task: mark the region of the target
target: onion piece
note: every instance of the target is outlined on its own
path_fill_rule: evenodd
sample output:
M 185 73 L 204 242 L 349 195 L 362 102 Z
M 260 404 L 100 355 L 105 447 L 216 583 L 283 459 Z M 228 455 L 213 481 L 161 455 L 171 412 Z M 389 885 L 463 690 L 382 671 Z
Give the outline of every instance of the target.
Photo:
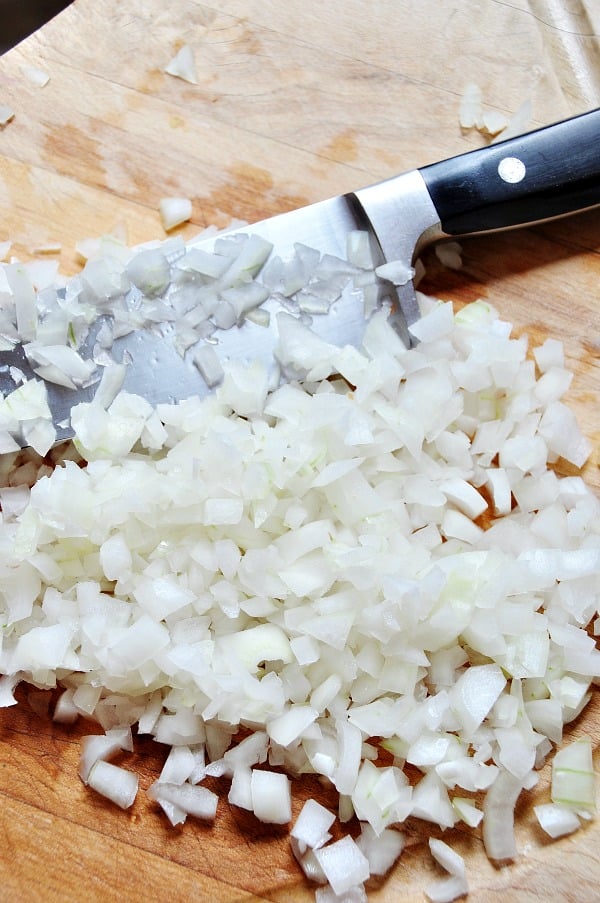
M 353 888 L 369 879 L 369 862 L 353 839 L 348 835 L 337 841 L 315 850 L 314 855 L 334 893 L 339 895 L 351 892 Z
M 37 67 L 26 65 L 22 65 L 21 70 L 29 82 L 38 87 L 44 87 L 49 82 L 50 78 L 47 72 Z
M 138 779 L 135 774 L 98 758 L 92 767 L 88 775 L 87 784 L 97 792 L 113 802 L 121 808 L 126 809 L 131 807 L 134 803 L 138 788 Z
M 237 766 L 233 773 L 230 789 L 228 795 L 228 802 L 232 805 L 251 811 L 253 810 L 252 790 L 252 771 L 249 767 L 241 766 Z
M 192 215 L 192 203 L 190 199 L 178 197 L 165 197 L 160 200 L 159 205 L 159 211 L 162 224 L 166 232 L 170 231 L 185 222 L 190 220 Z
M 461 98 L 459 114 L 459 120 L 461 128 L 467 130 L 478 126 L 481 121 L 483 112 L 482 105 L 482 94 L 479 85 L 473 82 L 470 82 L 465 85 Z
M 486 853 L 488 858 L 496 862 L 502 862 L 514 860 L 517 854 L 514 832 L 514 812 L 516 803 L 523 787 L 523 782 L 516 778 L 508 771 L 501 769 L 492 785 L 485 795 L 483 807 L 483 840 Z
M 15 112 L 12 108 L 7 105 L 0 104 L 0 128 L 4 127 L 4 126 L 14 118 Z
M 335 820 L 335 815 L 313 799 L 307 799 L 291 830 L 291 837 L 297 842 L 303 854 L 307 848 L 318 849 L 330 840 L 329 830 Z
M 446 241 L 435 244 L 434 250 L 437 257 L 442 264 L 450 269 L 457 270 L 461 270 L 463 265 L 462 256 L 462 247 L 459 242 L 451 241 Z
M 378 835 L 369 823 L 362 823 L 360 835 L 356 844 L 368 860 L 370 876 L 383 876 L 389 871 L 400 856 L 405 846 L 406 841 L 404 835 L 398 831 L 387 827 Z
M 196 766 L 196 759 L 189 746 L 173 746 L 168 755 L 158 780 L 158 782 L 178 785 L 182 784 L 189 779 Z
M 573 833 L 581 828 L 581 823 L 577 815 L 573 810 L 553 803 L 539 805 L 534 807 L 534 811 L 537 819 L 541 827 L 553 840 Z
M 586 817 L 594 814 L 596 810 L 595 777 L 593 765 L 591 741 L 588 737 L 583 737 L 562 748 L 555 754 L 552 764 L 552 778 L 551 797 L 553 802 Z
M 33 341 L 36 336 L 38 321 L 38 313 L 34 289 L 26 269 L 22 264 L 15 263 L 5 266 L 4 271 L 14 299 L 17 329 L 20 339 L 25 342 Z
M 401 286 L 406 284 L 411 281 L 415 274 L 414 267 L 408 266 L 403 260 L 398 260 L 385 263 L 376 267 L 375 272 L 379 278 L 391 282 L 395 285 Z
M 141 251 L 131 258 L 126 267 L 127 274 L 132 283 L 149 297 L 162 294 L 169 284 L 171 272 L 169 263 L 163 252 L 158 249 L 147 249 Z M 166 208 L 163 200 L 161 210 L 161 216 L 166 216 L 169 222 L 173 217 L 173 212 L 175 205 L 171 204 Z M 191 207 L 188 214 L 184 219 L 189 219 L 191 212 Z
M 8 707 L 17 704 L 17 701 L 14 696 L 14 691 L 20 680 L 19 674 L 13 675 L 0 675 L 0 708 Z
M 89 735 L 82 738 L 79 771 L 79 776 L 84 783 L 89 784 L 91 771 L 97 761 L 102 760 L 106 761 L 120 751 L 133 751 L 133 746 L 130 728 L 106 730 L 105 735 Z
M 174 807 L 178 816 L 180 812 L 208 821 L 213 821 L 215 817 L 219 798 L 217 794 L 204 787 L 187 783 L 171 783 L 159 780 L 150 786 L 147 792 L 149 797 L 161 805 L 168 804 Z
M 367 903 L 367 896 L 365 888 L 361 885 L 355 885 L 343 894 L 339 895 L 329 886 L 317 888 L 315 892 L 315 903 Z
M 257 818 L 264 822 L 278 824 L 288 824 L 292 819 L 290 782 L 286 775 L 274 772 L 254 770 L 251 776 L 251 787 L 252 809 Z
M 493 110 L 487 110 L 483 112 L 481 120 L 481 131 L 493 137 L 500 134 L 502 132 L 507 128 L 509 121 L 507 117 L 501 112 Z
M 190 45 L 184 44 L 177 53 L 166 66 L 164 71 L 173 76 L 195 85 L 198 85 L 198 76 L 193 51 Z

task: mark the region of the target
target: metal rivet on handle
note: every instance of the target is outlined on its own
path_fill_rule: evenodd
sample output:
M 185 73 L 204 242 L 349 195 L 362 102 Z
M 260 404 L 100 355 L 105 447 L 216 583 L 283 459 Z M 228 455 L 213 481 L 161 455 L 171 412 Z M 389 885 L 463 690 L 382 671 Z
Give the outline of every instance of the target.
M 526 171 L 525 164 L 519 158 L 513 157 L 505 157 L 500 162 L 498 166 L 498 173 L 505 182 L 512 183 L 518 183 L 525 177 Z

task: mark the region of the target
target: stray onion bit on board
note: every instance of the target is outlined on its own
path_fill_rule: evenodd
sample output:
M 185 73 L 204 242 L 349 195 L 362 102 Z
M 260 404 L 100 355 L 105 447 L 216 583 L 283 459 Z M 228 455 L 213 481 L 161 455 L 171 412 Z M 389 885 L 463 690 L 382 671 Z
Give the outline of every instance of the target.
M 195 85 L 198 85 L 198 78 L 193 51 L 189 45 L 185 44 L 171 60 L 164 70 L 166 73 Z
M 15 115 L 15 111 L 11 107 L 7 105 L 0 104 L 0 127 L 4 126 L 13 119 Z
M 600 624 L 600 504 L 579 475 L 559 476 L 551 466 L 561 457 L 581 468 L 590 450 L 562 397 L 570 383 L 560 342 L 549 339 L 532 353 L 490 305 L 479 300 L 454 314 L 451 304 L 420 296 L 423 318 L 411 328 L 420 344 L 406 350 L 382 309 L 368 315 L 362 349 L 334 346 L 316 337 L 304 306 L 337 297 L 340 270 L 368 293 L 376 283 L 366 243 L 358 233 L 349 242 L 353 265 L 298 247 L 293 261 L 269 260 L 268 242 L 226 238 L 213 255 L 172 240 L 130 253 L 119 240 L 101 242 L 66 292 L 75 330 L 88 328 L 76 299 L 115 298 L 114 322 L 132 284 L 157 311 L 173 278 L 174 259 L 181 273 L 202 273 L 202 297 L 238 304 L 236 318 L 256 309 L 271 290 L 295 300 L 275 315 L 279 338 L 276 355 L 288 380 L 269 392 L 264 365 L 221 362 L 197 349 L 195 363 L 216 387 L 212 395 L 157 407 L 121 390 L 124 367 L 106 362 L 97 400 L 74 409 L 75 444 L 56 449 L 42 466 L 10 444 L 15 422 L 45 444 L 46 401 L 41 380 L 26 381 L 1 404 L 4 450 L 14 453 L 3 471 L 0 580 L 2 615 L 0 705 L 13 705 L 18 682 L 62 690 L 53 718 L 68 725 L 79 715 L 96 720 L 103 733 L 84 739 L 79 772 L 84 783 L 125 809 L 135 803 L 137 776 L 109 760 L 132 751 L 132 727 L 171 749 L 149 794 L 173 825 L 216 818 L 220 796 L 202 784 L 206 778 L 222 782 L 230 804 L 250 811 L 267 823 L 291 825 L 294 784 L 313 773 L 339 792 L 338 814 L 309 799 L 291 828 L 291 848 L 319 901 L 366 900 L 365 882 L 390 870 L 405 847 L 401 827 L 415 818 L 448 829 L 460 823 L 482 831 L 488 857 L 500 863 L 518 856 L 514 833 L 515 801 L 535 785 L 537 771 L 554 751 L 551 802 L 535 808 L 538 821 L 551 837 L 563 836 L 596 812 L 590 741 L 580 740 L 560 750 L 564 726 L 582 713 L 600 671 L 600 655 L 588 630 Z M 4 328 L 30 340 L 32 362 L 48 378 L 86 381 L 86 366 L 71 344 L 47 344 L 39 337 L 63 308 L 35 290 L 35 271 L 13 263 L 3 269 L 14 304 Z M 431 838 L 430 852 L 448 874 L 425 891 L 431 900 L 447 903 L 468 890 L 465 864 L 449 845 Z M 355 815 L 361 826 L 356 840 L 343 828 Z
M 169 197 L 160 199 L 159 206 L 159 211 L 163 227 L 167 232 L 187 221 L 189 221 L 192 215 L 192 201 L 186 198 Z
M 529 98 L 523 102 L 510 118 L 496 110 L 484 110 L 481 87 L 472 81 L 465 85 L 460 101 L 459 112 L 459 125 L 465 132 L 475 128 L 485 137 L 494 141 L 503 140 L 523 134 L 530 127 L 532 115 L 532 102 Z
M 51 78 L 47 72 L 37 67 L 27 65 L 23 65 L 21 69 L 24 75 L 29 82 L 37 87 L 45 87 Z

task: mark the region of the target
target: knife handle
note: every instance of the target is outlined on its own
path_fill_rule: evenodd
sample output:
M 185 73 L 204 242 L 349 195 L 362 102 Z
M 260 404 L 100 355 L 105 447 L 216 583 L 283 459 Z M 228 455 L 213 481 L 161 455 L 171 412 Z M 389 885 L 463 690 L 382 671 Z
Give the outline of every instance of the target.
M 448 235 L 456 236 L 509 228 L 533 223 L 575 212 L 600 204 L 600 108 L 568 120 L 424 167 L 420 171 L 439 216 L 443 231 Z

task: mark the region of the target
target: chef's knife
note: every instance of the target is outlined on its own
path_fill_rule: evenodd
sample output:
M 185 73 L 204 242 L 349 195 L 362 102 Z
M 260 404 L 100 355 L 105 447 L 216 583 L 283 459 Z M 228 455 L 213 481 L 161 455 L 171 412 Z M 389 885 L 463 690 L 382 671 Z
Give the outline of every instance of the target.
M 402 261 L 409 267 L 426 245 L 442 239 L 506 229 L 537 223 L 600 205 L 600 109 L 495 144 L 412 171 L 371 186 L 259 222 L 240 231 L 261 236 L 273 244 L 272 254 L 285 258 L 293 255 L 296 242 L 344 258 L 348 233 L 357 229 L 370 230 L 383 262 Z M 194 364 L 178 354 L 165 328 L 155 330 L 141 329 L 114 342 L 112 357 L 129 362 L 124 388 L 154 403 L 170 402 L 210 391 Z M 274 366 L 273 350 L 277 342 L 276 316 L 271 316 L 269 328 L 245 320 L 240 326 L 217 331 L 211 339 L 220 359 L 262 359 L 270 369 Z M 315 316 L 311 328 L 325 340 L 338 344 L 360 344 L 365 324 L 363 310 L 352 291 L 346 291 L 327 316 Z M 93 399 L 96 386 L 73 390 L 48 383 L 48 398 L 59 440 L 72 436 L 68 413 L 75 404 Z M 418 317 L 416 294 L 411 280 L 389 287 L 398 303 L 393 322 L 407 344 L 411 342 L 409 327 Z M 6 395 L 16 387 L 11 376 L 16 365 L 27 377 L 34 376 L 19 345 L 0 353 L 0 390 Z M 277 302 L 271 298 L 265 305 L 272 315 L 277 312 Z M 94 330 L 82 354 L 92 355 Z M 215 238 L 210 238 L 197 245 L 211 251 Z

